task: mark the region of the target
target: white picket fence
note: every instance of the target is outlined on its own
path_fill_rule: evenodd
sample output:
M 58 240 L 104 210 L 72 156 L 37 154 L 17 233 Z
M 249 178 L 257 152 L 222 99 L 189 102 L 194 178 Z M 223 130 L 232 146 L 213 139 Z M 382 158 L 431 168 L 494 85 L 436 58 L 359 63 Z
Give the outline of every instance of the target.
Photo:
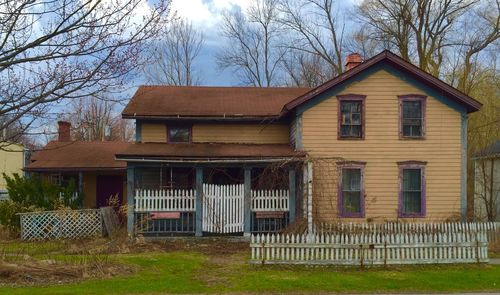
M 369 234 L 319 234 L 287 235 L 283 234 L 271 235 L 251 235 L 251 263 L 258 264 L 294 264 L 317 265 L 346 265 L 361 266 L 403 264 L 435 264 L 458 263 L 479 263 L 488 262 L 488 245 L 486 233 L 480 232 L 475 234 L 455 233 L 425 234 L 380 234 L 375 233 Z
M 339 223 L 318 223 L 314 225 L 313 232 L 317 234 L 365 234 L 372 233 L 395 234 L 421 234 L 462 233 L 467 234 L 486 233 L 489 242 L 494 242 L 500 239 L 500 222 L 463 222 L 423 223 L 399 223 L 395 222 L 377 223 Z
M 176 189 L 149 190 L 143 189 L 136 189 L 135 194 L 135 202 L 134 206 L 135 212 L 173 211 L 178 212 L 190 212 L 195 211 L 196 203 L 196 197 L 195 190 L 191 189 L 186 190 Z
M 19 213 L 21 225 L 21 240 L 64 239 L 80 238 L 103 235 L 103 222 L 100 209 L 86 209 L 82 210 L 69 210 L 47 211 L 23 213 Z
M 289 211 L 289 190 L 251 190 L 251 210 L 257 212 L 261 212 L 266 211 L 270 212 L 281 211 Z
M 226 185 L 203 184 L 203 218 L 202 222 L 203 226 L 203 231 L 215 233 L 228 233 L 243 232 L 244 228 L 244 184 Z

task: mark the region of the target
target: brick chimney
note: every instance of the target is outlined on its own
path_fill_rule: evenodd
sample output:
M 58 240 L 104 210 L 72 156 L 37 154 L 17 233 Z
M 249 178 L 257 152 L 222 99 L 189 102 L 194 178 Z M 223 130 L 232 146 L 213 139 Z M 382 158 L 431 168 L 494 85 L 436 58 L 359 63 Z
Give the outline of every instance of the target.
M 360 54 L 358 53 L 351 53 L 353 54 L 349 54 L 346 59 L 346 65 L 345 63 L 346 70 L 349 70 L 357 66 L 363 62 L 363 60 Z
M 71 141 L 70 131 L 71 127 L 71 123 L 66 121 L 58 121 L 58 141 L 65 142 Z

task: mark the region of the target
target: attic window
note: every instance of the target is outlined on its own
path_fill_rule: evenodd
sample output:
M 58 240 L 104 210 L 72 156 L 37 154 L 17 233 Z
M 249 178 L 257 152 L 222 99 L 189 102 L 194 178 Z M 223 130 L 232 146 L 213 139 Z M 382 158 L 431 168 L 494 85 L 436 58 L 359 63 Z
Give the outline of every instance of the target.
M 425 134 L 425 102 L 426 97 L 419 95 L 407 95 L 399 97 L 400 103 L 400 138 L 412 138 L 417 139 L 424 138 Z
M 339 118 L 338 127 L 338 139 L 364 139 L 364 100 L 365 96 L 357 95 L 343 95 L 338 97 L 338 114 Z
M 173 143 L 189 143 L 191 140 L 191 126 L 167 126 L 168 140 L 168 142 Z

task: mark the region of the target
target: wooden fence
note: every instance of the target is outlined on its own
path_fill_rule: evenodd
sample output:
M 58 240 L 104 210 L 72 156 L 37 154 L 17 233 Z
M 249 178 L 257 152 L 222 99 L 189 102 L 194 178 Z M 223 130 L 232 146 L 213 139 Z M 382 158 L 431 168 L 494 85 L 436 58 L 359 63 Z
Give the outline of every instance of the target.
M 71 210 L 49 211 L 23 213 L 17 214 L 20 216 L 21 228 L 21 240 L 64 239 L 80 238 L 103 235 L 103 223 L 100 209 L 86 209 L 84 210 Z
M 395 222 L 379 223 L 338 223 L 318 223 L 314 225 L 313 232 L 317 234 L 367 234 L 371 233 L 390 234 L 432 234 L 455 233 L 474 234 L 479 232 L 486 233 L 489 242 L 500 241 L 500 222 L 469 222 L 465 223 L 459 222 L 429 223 L 399 223 Z
M 455 233 L 425 234 L 383 234 L 379 233 L 365 234 L 320 234 L 286 235 L 282 234 L 272 235 L 251 235 L 251 263 L 258 264 L 293 264 L 316 265 L 345 265 L 360 266 L 406 264 L 434 264 L 457 263 L 479 263 L 488 262 L 487 237 L 485 233 L 479 232 L 475 234 Z
M 137 189 L 135 192 L 135 202 L 134 207 L 136 212 L 170 211 L 177 212 L 191 212 L 195 211 L 196 201 L 196 197 L 195 190 L 191 189 L 187 190 L 174 189 L 164 190 L 153 190 Z
M 259 212 L 263 212 L 270 211 L 268 212 L 277 211 L 289 211 L 289 190 L 251 190 L 251 207 L 252 211 Z

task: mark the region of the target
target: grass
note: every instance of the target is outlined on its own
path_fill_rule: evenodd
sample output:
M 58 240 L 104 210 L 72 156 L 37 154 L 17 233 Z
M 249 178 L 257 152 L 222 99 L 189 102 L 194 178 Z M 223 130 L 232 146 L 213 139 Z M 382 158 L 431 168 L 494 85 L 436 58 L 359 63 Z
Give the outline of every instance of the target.
M 113 255 L 113 259 L 117 259 L 121 263 L 134 265 L 139 269 L 134 275 L 104 279 L 95 279 L 69 284 L 29 287 L 0 287 L 0 294 L 85 294 L 184 293 L 213 293 L 236 292 L 254 293 L 271 292 L 277 293 L 294 292 L 339 292 L 362 293 L 397 292 L 449 292 L 500 291 L 500 266 L 478 265 L 425 266 L 401 267 L 385 269 L 381 268 L 362 270 L 355 268 L 316 268 L 294 267 L 269 267 L 253 266 L 246 264 L 247 254 L 241 252 L 230 255 L 215 255 L 183 251 L 174 252 L 163 252 Z

